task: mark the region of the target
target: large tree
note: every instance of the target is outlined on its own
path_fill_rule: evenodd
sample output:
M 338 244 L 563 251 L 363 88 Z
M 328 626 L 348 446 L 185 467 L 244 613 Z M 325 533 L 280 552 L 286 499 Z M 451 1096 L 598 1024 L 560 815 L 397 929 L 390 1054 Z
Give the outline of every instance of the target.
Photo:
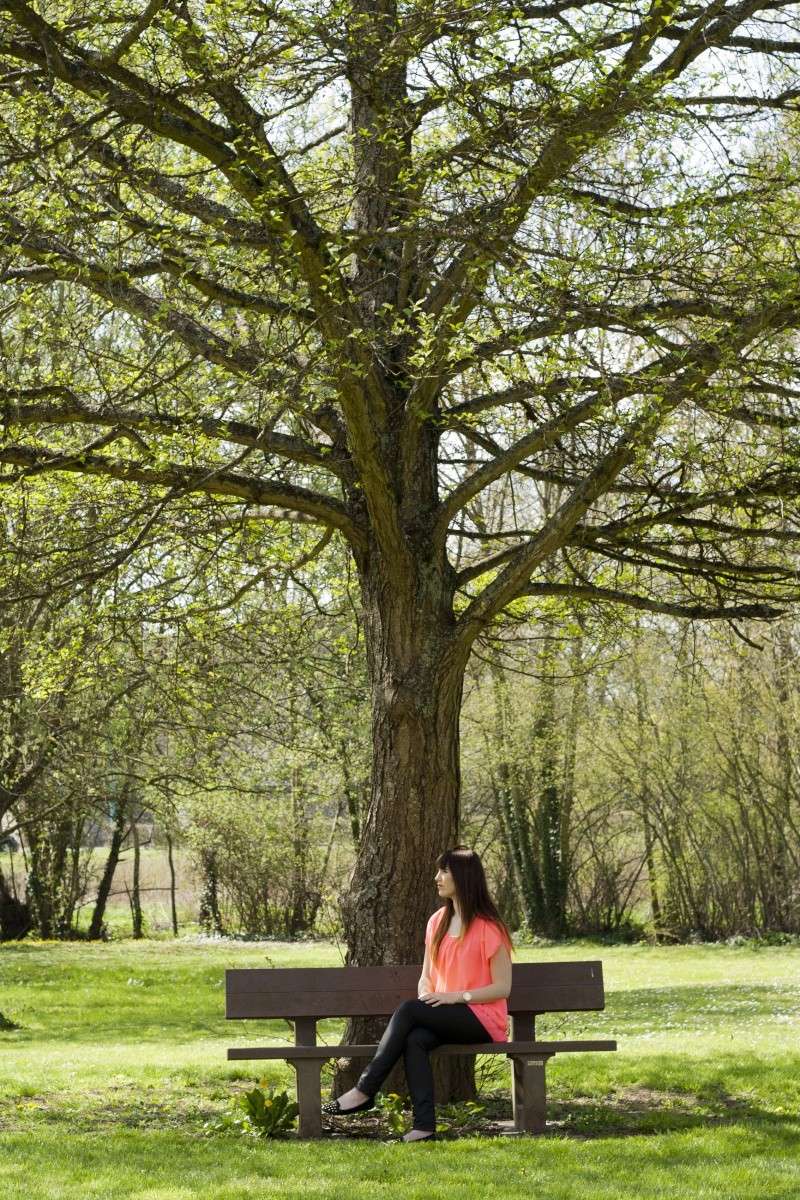
M 300 522 L 334 530 L 348 545 L 360 581 L 373 717 L 373 787 L 344 913 L 350 963 L 418 961 L 425 918 L 434 903 L 432 855 L 458 835 L 458 725 L 464 668 L 476 639 L 510 608 L 553 597 L 703 618 L 767 617 L 796 594 L 796 329 L 800 322 L 795 161 L 789 135 L 796 95 L 795 5 L 766 0 L 507 3 L 502 0 L 152 0 L 135 16 L 122 0 L 1 0 L 3 194 L 0 225 L 8 365 L 3 382 L 5 484 L 21 486 L 42 471 L 102 477 L 118 494 L 152 498 L 130 545 L 199 493 L 250 523 Z

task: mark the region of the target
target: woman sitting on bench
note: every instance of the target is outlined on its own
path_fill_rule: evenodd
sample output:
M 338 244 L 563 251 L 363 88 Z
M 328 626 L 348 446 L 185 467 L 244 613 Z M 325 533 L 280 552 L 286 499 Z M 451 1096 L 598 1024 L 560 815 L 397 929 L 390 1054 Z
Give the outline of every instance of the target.
M 424 963 L 418 985 L 418 999 L 405 1001 L 394 1011 L 373 1058 L 355 1087 L 321 1108 L 329 1116 L 368 1110 L 374 1106 L 374 1096 L 402 1054 L 413 1107 L 413 1127 L 403 1141 L 434 1140 L 436 1127 L 432 1071 L 429 1056 L 432 1049 L 445 1043 L 505 1042 L 507 1038 L 507 1000 L 511 987 L 511 937 L 490 896 L 480 856 L 463 846 L 445 851 L 437 860 L 436 885 L 445 905 L 435 911 L 426 926 Z

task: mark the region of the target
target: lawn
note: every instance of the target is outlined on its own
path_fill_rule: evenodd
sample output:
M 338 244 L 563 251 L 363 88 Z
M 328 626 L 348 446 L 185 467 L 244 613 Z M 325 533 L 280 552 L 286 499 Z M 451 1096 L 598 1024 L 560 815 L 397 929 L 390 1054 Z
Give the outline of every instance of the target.
M 207 1130 L 245 1086 L 260 1079 L 291 1089 L 293 1074 L 284 1064 L 227 1064 L 226 1046 L 264 1036 L 277 1041 L 291 1037 L 285 1022 L 260 1023 L 259 1032 L 223 1018 L 223 973 L 226 966 L 341 965 L 339 950 L 329 943 L 235 943 L 182 939 L 101 945 L 26 943 L 0 946 L 0 1010 L 20 1027 L 0 1032 L 0 1194 L 7 1200 L 128 1200 L 176 1200 L 319 1196 L 329 1200 L 363 1200 L 400 1195 L 425 1200 L 543 1197 L 549 1200 L 646 1200 L 663 1197 L 765 1200 L 800 1197 L 800 947 L 522 946 L 517 957 L 526 961 L 602 957 L 609 1000 L 605 1012 L 540 1022 L 541 1035 L 618 1037 L 618 1054 L 560 1056 L 549 1067 L 550 1131 L 542 1138 L 475 1135 L 457 1123 L 458 1111 L 440 1114 L 450 1129 L 443 1141 L 428 1146 L 399 1144 L 387 1128 L 383 1138 L 329 1136 L 321 1143 L 258 1141 L 236 1133 Z M 479 1059 L 486 1118 L 510 1116 L 505 1060 Z M 321 1038 L 335 1042 L 340 1026 L 332 1021 L 321 1025 Z

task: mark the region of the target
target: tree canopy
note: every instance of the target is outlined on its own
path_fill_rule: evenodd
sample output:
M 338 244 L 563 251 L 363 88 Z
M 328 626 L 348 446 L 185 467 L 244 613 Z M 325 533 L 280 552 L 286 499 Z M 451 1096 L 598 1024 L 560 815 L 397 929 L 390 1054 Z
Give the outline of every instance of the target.
M 769 2 L 532 3 L 353 0 L 291 2 L 153 0 L 136 16 L 118 0 L 1 1 L 3 197 L 0 207 L 4 341 L 2 484 L 32 488 L 41 474 L 95 476 L 94 502 L 128 506 L 131 553 L 176 513 L 206 497 L 219 530 L 231 512 L 258 531 L 290 527 L 301 550 L 319 546 L 317 525 L 345 539 L 360 575 L 373 712 L 373 789 L 346 929 L 353 961 L 398 960 L 415 953 L 432 896 L 428 864 L 458 828 L 458 714 L 464 666 L 475 639 L 515 605 L 606 602 L 691 618 L 769 617 L 796 598 L 798 231 L 796 124 L 797 5 Z M 403 844 L 386 844 L 399 822 Z

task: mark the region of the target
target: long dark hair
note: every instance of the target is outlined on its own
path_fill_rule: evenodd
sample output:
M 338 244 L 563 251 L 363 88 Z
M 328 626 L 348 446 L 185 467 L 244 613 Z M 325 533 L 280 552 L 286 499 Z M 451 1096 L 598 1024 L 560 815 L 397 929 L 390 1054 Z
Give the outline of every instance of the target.
M 465 846 L 456 846 L 440 854 L 436 860 L 437 868 L 451 871 L 456 888 L 462 921 L 461 938 L 465 935 L 475 917 L 480 916 L 492 921 L 498 928 L 509 951 L 514 950 L 510 933 L 490 896 L 483 866 L 477 853 Z M 440 945 L 447 931 L 455 911 L 452 898 L 446 898 L 431 946 L 431 960 L 435 963 Z

